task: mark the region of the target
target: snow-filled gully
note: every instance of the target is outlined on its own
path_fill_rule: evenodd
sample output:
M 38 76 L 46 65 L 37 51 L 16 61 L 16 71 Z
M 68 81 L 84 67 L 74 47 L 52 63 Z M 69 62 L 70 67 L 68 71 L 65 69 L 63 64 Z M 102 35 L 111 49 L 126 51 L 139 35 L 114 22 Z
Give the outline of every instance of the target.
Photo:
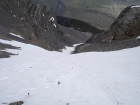
M 140 85 L 140 54 L 140 47 L 110 52 L 95 52 L 76 54 L 70 54 L 74 47 L 67 47 L 67 49 L 62 51 L 63 53 L 52 51 L 54 52 L 47 51 L 39 47 L 14 41 L 8 41 L 0 40 L 1 44 L 2 43 L 10 44 L 14 46 L 21 47 L 21 50 L 12 50 L 10 49 L 6 51 L 14 53 L 19 53 L 19 56 L 12 56 L 9 58 L 4 59 L 0 59 L 0 105 L 3 105 L 3 103 L 7 103 L 19 101 L 23 101 L 26 102 L 22 105 L 140 105 L 140 89 L 139 91 Z

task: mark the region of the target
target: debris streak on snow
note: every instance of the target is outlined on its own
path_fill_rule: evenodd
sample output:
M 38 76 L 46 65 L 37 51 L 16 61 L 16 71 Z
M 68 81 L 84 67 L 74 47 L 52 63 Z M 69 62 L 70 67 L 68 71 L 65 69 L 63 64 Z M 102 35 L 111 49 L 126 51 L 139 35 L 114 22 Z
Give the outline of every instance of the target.
M 13 33 L 10 33 L 9 31 L 9 35 L 10 34 L 17 37 L 24 39 L 24 38 L 19 35 L 17 35 Z
M 18 45 L 23 50 L 8 50 L 8 52 L 15 53 L 19 53 L 19 55 L 4 59 L 0 59 L 0 105 L 4 105 L 1 103 L 6 103 L 15 102 L 21 100 L 25 102 L 24 105 L 65 105 L 68 103 L 71 105 L 140 105 L 140 47 L 139 47 L 117 51 L 107 52 L 93 52 L 77 54 L 69 54 L 69 52 L 73 50 L 73 47 L 67 47 L 67 49 L 62 51 L 64 53 L 52 51 L 54 52 L 47 51 L 39 47 L 14 41 L 8 41 L 0 40 L 1 44 L 2 43 L 10 44 L 14 46 Z

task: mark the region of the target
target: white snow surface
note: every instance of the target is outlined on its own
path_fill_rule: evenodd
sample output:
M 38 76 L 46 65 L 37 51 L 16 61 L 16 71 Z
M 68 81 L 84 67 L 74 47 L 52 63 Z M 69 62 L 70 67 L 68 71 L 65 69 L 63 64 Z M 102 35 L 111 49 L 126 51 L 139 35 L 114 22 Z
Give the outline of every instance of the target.
M 73 49 L 73 47 L 67 47 L 67 49 L 62 51 L 64 53 L 52 51 L 47 51 L 39 47 L 14 41 L 10 41 L 0 40 L 1 44 L 2 43 L 10 44 L 14 46 L 21 47 L 21 50 L 13 50 L 9 49 L 8 52 L 19 53 L 19 56 L 11 56 L 10 58 L 0 59 L 0 105 L 4 105 L 1 103 L 9 103 L 11 102 L 22 101 L 26 102 L 22 105 L 69 105 L 86 105 L 140 105 L 140 47 L 139 47 L 117 51 L 107 52 L 93 52 L 77 54 L 69 54 Z M 58 86 L 58 81 L 61 83 Z
M 19 35 L 9 32 L 9 34 L 10 34 L 17 37 L 24 39 L 24 38 Z
M 133 6 L 130 8 L 135 8 L 140 7 L 140 5 L 135 5 L 137 6 Z

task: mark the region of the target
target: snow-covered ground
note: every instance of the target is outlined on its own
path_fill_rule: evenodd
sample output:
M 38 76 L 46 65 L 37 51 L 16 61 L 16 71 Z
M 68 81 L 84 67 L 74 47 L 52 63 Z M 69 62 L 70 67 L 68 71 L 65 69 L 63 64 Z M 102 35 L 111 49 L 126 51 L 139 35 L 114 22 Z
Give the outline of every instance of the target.
M 14 46 L 21 47 L 22 50 L 6 50 L 20 55 L 16 56 L 11 56 L 10 58 L 0 59 L 0 105 L 4 105 L 1 103 L 7 103 L 19 101 L 23 101 L 26 102 L 22 105 L 140 105 L 140 47 L 110 52 L 95 52 L 76 54 L 69 54 L 74 48 L 67 48 L 63 53 L 57 52 L 53 52 L 47 51 L 39 47 L 14 41 L 8 41 L 0 40 L 0 42 L 8 44 L 12 44 Z M 61 83 L 58 85 L 58 81 Z

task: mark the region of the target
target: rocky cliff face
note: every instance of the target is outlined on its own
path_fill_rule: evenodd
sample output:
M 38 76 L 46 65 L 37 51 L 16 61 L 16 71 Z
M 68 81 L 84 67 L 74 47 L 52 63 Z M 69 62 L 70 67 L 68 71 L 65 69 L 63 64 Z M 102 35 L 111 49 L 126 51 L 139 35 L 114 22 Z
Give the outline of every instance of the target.
M 47 6 L 43 6 L 39 4 L 36 5 L 31 3 L 30 1 L 26 2 L 24 2 L 20 0 L 1 0 L 0 3 L 0 14 L 1 12 L 0 21 L 0 38 L 11 40 L 15 40 L 28 43 L 34 44 L 42 47 L 48 50 L 55 50 L 60 51 L 66 45 L 68 45 L 64 38 L 64 34 L 63 33 L 59 28 L 57 24 L 55 16 L 50 12 Z M 12 33 L 20 36 L 24 38 L 20 38 L 10 35 L 10 33 Z
M 116 20 L 110 27 L 111 28 L 106 31 L 90 38 L 84 45 L 77 46 L 75 50 L 75 52 L 95 51 L 109 51 L 121 49 L 133 47 L 139 46 L 140 44 L 139 39 L 134 39 L 139 36 L 140 36 L 140 6 L 130 6 L 125 9 L 124 9 Z

